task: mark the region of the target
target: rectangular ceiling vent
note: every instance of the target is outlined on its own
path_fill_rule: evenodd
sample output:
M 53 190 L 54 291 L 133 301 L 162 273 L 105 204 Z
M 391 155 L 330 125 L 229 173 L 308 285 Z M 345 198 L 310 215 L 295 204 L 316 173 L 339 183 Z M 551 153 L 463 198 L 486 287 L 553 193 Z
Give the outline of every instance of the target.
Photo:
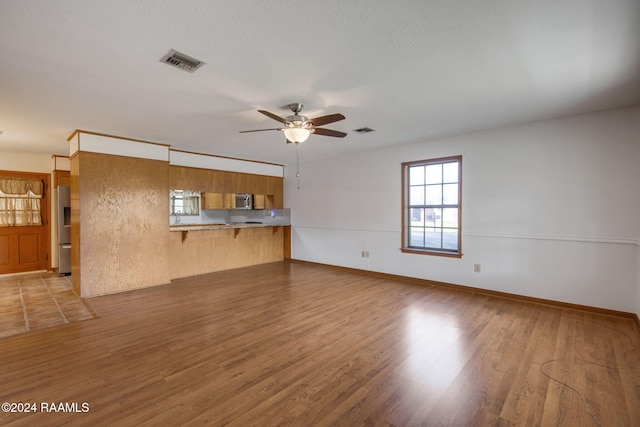
M 159 61 L 191 73 L 192 73 L 206 63 L 196 59 L 190 56 L 172 49 Z
M 354 131 L 362 134 L 372 132 L 375 130 L 368 127 L 362 127 L 364 128 L 355 129 Z

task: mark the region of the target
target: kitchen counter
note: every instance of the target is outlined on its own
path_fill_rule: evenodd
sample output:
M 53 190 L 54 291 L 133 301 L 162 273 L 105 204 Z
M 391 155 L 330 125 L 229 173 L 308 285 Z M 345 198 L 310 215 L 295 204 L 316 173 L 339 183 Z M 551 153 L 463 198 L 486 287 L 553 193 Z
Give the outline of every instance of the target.
M 211 230 L 227 229 L 250 228 L 273 227 L 285 226 L 281 224 L 246 223 L 237 223 L 225 224 L 217 223 L 215 224 L 194 224 L 172 225 L 169 226 L 170 231 L 188 231 Z

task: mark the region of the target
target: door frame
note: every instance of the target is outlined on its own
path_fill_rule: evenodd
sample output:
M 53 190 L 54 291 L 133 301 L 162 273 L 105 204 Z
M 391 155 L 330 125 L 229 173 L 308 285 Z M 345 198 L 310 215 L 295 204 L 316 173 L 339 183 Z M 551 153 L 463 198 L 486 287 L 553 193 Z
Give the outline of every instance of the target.
M 51 271 L 51 205 L 52 201 L 51 194 L 51 173 L 45 173 L 0 170 L 0 176 L 4 177 L 29 178 L 42 180 L 43 184 L 43 195 L 41 201 L 41 212 L 45 236 L 41 243 L 40 252 L 45 255 L 46 264 L 45 268 L 47 271 Z M 20 271 L 6 273 L 6 274 L 25 273 L 21 271 Z

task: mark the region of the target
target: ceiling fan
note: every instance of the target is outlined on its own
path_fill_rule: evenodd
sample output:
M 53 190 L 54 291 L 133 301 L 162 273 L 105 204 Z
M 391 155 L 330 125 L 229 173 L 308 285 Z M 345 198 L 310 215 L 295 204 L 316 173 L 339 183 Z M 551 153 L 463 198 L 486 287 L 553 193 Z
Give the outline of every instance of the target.
M 288 143 L 293 143 L 297 144 L 306 141 L 310 134 L 314 134 L 341 138 L 345 137 L 348 133 L 317 127 L 345 119 L 345 116 L 339 113 L 327 115 L 310 119 L 307 117 L 299 114 L 303 108 L 303 104 L 299 103 L 291 103 L 288 106 L 294 114 L 285 118 L 264 110 L 257 111 L 283 124 L 283 128 L 275 128 L 240 131 L 242 133 L 277 130 L 284 133 Z

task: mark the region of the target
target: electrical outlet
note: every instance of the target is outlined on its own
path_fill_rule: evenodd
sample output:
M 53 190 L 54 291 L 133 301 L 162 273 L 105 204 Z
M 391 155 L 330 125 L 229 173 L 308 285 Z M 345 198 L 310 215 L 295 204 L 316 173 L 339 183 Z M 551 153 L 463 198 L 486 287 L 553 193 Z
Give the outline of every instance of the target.
M 481 271 L 481 265 L 479 264 L 474 264 L 474 270 L 472 270 L 476 273 L 480 273 Z
M 369 258 L 369 251 L 365 251 L 365 258 Z

